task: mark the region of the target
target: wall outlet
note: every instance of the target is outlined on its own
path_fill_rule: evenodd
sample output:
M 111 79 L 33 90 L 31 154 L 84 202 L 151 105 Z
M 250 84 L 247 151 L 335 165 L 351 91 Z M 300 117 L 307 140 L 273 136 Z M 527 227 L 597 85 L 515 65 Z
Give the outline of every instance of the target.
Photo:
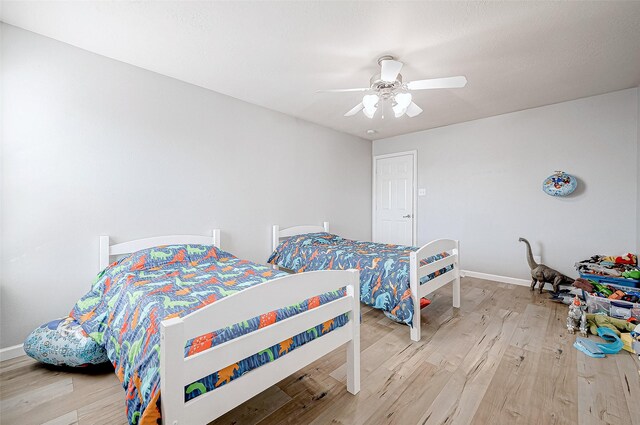
M 419 188 L 418 191 L 418 196 L 426 196 L 426 188 Z

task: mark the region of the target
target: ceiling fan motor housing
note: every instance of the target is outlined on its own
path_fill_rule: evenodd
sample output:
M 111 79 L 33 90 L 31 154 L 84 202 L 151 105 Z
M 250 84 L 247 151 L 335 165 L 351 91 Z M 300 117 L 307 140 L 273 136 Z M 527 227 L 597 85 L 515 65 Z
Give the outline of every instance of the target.
M 370 82 L 370 86 L 372 90 L 387 90 L 392 91 L 398 89 L 402 87 L 402 77 L 400 73 L 394 82 L 385 81 L 381 79 L 381 74 L 378 73 L 371 77 Z

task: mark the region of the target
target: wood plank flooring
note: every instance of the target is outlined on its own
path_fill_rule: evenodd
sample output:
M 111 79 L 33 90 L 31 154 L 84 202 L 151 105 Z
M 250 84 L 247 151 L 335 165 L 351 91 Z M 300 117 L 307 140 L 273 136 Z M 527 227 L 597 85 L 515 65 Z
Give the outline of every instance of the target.
M 528 288 L 465 277 L 462 283 L 462 308 L 453 310 L 451 292 L 444 287 L 432 295 L 432 304 L 422 311 L 422 341 L 410 342 L 408 327 L 391 322 L 379 311 L 363 307 L 361 334 L 362 356 L 362 391 L 356 396 L 346 393 L 345 350 L 337 350 L 284 380 L 226 414 L 212 424 L 510 424 L 640 424 L 640 363 L 637 358 L 625 352 L 602 359 L 589 358 L 572 347 L 575 336 L 568 335 L 565 328 L 567 307 L 548 301 L 548 294 L 531 293 Z M 123 390 L 111 369 L 76 370 L 44 367 L 25 356 L 0 363 L 0 423 L 5 424 L 125 424 Z

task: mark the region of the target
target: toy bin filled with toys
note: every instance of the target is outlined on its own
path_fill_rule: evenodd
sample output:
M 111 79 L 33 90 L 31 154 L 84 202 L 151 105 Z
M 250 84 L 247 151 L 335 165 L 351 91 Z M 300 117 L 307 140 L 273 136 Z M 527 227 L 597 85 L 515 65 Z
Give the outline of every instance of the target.
M 640 288 L 640 269 L 638 268 L 637 255 L 630 253 L 626 255 L 617 257 L 609 256 L 595 255 L 586 260 L 576 263 L 576 268 L 579 273 L 581 278 L 590 280 L 607 285 L 609 284 L 636 288 Z
M 602 283 L 589 279 L 580 278 L 573 285 L 583 290 L 584 298 L 586 302 L 587 312 L 591 314 L 603 313 L 611 317 L 622 319 L 626 320 L 633 317 L 640 322 L 640 289 L 625 286 L 610 284 L 606 285 Z
M 586 337 L 588 333 L 599 336 L 609 342 L 603 343 L 591 341 L 585 338 L 578 337 L 574 344 L 575 348 L 592 357 L 603 357 L 607 354 L 615 354 L 622 349 L 640 356 L 640 289 L 633 287 L 602 283 L 594 280 L 579 278 L 574 281 L 573 285 L 582 295 L 585 300 L 585 306 L 580 301 L 577 294 L 570 306 L 567 321 L 567 327 L 570 333 L 579 330 L 582 336 Z

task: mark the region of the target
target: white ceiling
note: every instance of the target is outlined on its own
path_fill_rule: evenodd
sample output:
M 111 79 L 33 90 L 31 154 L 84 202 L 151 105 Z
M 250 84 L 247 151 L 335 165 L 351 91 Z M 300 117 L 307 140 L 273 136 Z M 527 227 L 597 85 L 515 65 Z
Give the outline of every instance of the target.
M 382 138 L 612 91 L 640 85 L 640 2 L 288 2 L 68 1 L 3 1 L 1 19 L 5 22 L 123 62 L 129 63 L 284 113 L 365 138 Z M 402 71 L 405 81 L 464 74 L 469 82 L 466 88 L 422 91 L 415 94 L 413 100 L 425 110 L 416 118 L 368 119 L 361 114 L 347 119 L 342 115 L 361 100 L 362 93 L 315 94 L 316 89 L 366 87 L 370 77 L 377 69 L 376 58 L 391 53 L 406 64 Z M 379 133 L 368 137 L 366 129 L 374 129 Z

